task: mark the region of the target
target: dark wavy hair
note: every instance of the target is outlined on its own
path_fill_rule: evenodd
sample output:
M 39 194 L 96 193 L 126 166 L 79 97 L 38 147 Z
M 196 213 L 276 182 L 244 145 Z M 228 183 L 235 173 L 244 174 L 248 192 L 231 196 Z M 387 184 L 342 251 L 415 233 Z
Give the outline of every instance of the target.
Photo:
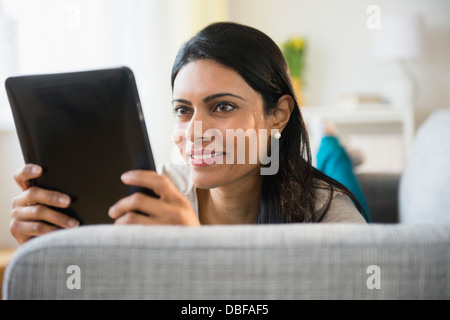
M 179 70 L 188 63 L 202 59 L 210 59 L 234 70 L 239 73 L 251 87 L 262 95 L 265 115 L 273 114 L 281 97 L 288 94 L 295 100 L 295 107 L 285 128 L 279 144 L 279 169 L 276 174 L 263 176 L 260 214 L 256 223 L 320 222 L 330 206 L 333 194 L 336 189 L 348 195 L 358 207 L 359 211 L 363 213 L 364 209 L 350 191 L 341 184 L 314 168 L 311 161 L 311 153 L 307 131 L 293 88 L 286 61 L 279 47 L 272 39 L 262 32 L 252 27 L 230 22 L 222 22 L 209 25 L 182 46 L 174 62 L 171 79 L 172 89 Z M 329 197 L 322 209 L 318 211 L 315 205 L 317 188 L 324 188 L 329 189 Z

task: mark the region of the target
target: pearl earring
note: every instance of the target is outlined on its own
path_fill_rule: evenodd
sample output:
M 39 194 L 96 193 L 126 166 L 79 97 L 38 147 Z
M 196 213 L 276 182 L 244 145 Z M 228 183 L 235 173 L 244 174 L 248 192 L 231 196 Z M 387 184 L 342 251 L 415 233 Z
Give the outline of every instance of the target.
M 279 131 L 278 131 L 274 133 L 273 138 L 277 140 L 280 140 L 282 135 Z

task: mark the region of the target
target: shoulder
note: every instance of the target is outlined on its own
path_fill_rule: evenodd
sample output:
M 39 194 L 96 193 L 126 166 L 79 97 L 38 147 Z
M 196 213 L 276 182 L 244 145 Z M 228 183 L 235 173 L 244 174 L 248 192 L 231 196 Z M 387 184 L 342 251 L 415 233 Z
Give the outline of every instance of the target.
M 157 171 L 160 174 L 165 176 L 171 180 L 171 181 L 181 193 L 186 195 L 191 194 L 194 190 L 194 185 L 190 177 L 189 169 L 185 163 L 164 163 L 158 166 Z
M 316 212 L 319 222 L 326 223 L 367 223 L 349 196 L 338 190 L 334 189 L 333 192 L 327 187 L 316 189 Z M 331 201 L 327 211 L 326 209 L 331 196 Z

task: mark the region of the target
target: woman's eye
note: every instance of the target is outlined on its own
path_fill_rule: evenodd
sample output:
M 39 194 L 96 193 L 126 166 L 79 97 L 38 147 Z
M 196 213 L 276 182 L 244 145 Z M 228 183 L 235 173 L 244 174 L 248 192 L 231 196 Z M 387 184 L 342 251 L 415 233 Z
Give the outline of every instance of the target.
M 216 105 L 214 109 L 214 112 L 224 113 L 232 111 L 232 110 L 236 108 L 232 105 L 228 103 L 223 102 Z
M 189 114 L 190 112 L 189 108 L 183 106 L 179 106 L 174 109 L 174 113 L 178 116 L 183 116 Z

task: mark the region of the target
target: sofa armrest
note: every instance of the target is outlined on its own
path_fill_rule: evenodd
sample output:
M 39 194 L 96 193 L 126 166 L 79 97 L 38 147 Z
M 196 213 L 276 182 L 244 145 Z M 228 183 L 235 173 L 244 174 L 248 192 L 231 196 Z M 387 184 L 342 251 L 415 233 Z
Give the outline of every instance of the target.
M 399 218 L 398 208 L 399 200 L 399 186 L 401 174 L 391 173 L 362 173 L 356 175 L 365 196 L 374 223 L 399 223 Z

